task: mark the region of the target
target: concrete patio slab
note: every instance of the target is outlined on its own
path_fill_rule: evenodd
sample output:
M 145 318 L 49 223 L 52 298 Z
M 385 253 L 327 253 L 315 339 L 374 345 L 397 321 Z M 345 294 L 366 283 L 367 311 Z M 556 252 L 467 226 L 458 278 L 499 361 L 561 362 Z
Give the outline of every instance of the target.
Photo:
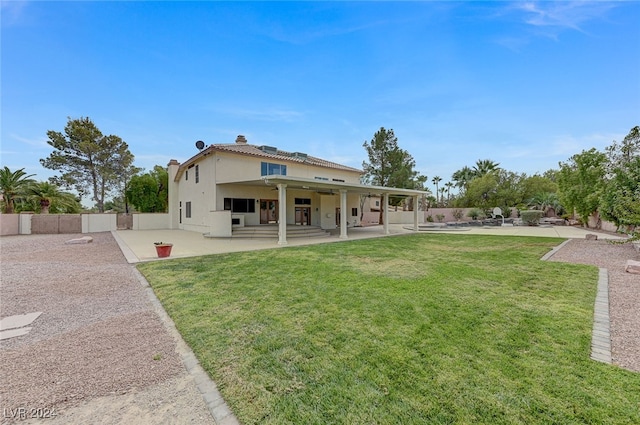
M 224 238 L 205 238 L 202 233 L 182 230 L 118 230 L 112 232 L 128 262 L 133 263 L 157 260 L 154 242 L 160 241 L 174 243 L 170 258 L 178 258 L 204 255 L 278 248 L 282 248 L 277 239 L 246 239 Z M 418 233 L 437 233 L 519 236 L 553 237 L 568 239 L 585 239 L 587 233 L 597 233 L 600 239 L 623 239 L 619 236 L 603 233 L 598 233 L 591 229 L 586 229 L 569 226 L 540 226 L 536 227 L 524 226 L 505 227 L 490 226 L 486 227 L 472 227 L 462 232 L 443 230 L 436 232 L 422 231 Z M 347 241 L 359 239 L 417 233 L 409 225 L 395 224 L 389 224 L 389 234 L 385 235 L 382 226 L 355 227 L 348 229 L 348 239 L 340 239 L 338 231 L 332 231 L 330 237 L 292 238 L 288 239 L 286 247 Z

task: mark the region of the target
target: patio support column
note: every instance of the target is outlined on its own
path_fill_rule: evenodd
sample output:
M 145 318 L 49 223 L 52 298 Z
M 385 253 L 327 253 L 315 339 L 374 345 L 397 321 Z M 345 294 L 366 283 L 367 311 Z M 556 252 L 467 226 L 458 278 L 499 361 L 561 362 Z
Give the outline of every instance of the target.
M 278 244 L 281 245 L 287 245 L 286 234 L 287 223 L 286 222 L 287 218 L 286 199 L 286 184 L 277 184 L 278 191 L 279 223 L 279 229 L 278 233 L 279 237 Z
M 382 204 L 383 212 L 383 233 L 386 235 L 390 234 L 389 233 L 388 213 L 389 195 L 388 193 L 384 193 L 383 196 L 383 206 Z
M 341 211 L 340 218 L 340 239 L 348 239 L 347 230 L 347 190 L 341 188 L 340 193 L 340 213 Z
M 414 196 L 413 197 L 413 209 L 414 215 L 413 213 L 414 227 L 414 231 L 418 231 L 419 230 L 418 225 L 418 221 L 419 203 L 418 205 L 419 199 L 417 195 L 416 195 Z

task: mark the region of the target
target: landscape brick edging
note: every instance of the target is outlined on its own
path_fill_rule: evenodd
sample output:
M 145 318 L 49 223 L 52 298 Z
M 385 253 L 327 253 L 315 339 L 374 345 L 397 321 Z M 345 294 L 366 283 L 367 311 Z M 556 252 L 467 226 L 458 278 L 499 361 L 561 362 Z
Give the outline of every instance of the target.
M 591 359 L 597 361 L 609 364 L 612 364 L 610 326 L 609 305 L 608 272 L 606 268 L 599 268 L 599 275 L 594 308 L 594 321 L 592 333 L 591 352 Z M 541 258 L 542 261 L 547 261 L 566 244 L 570 241 L 567 240 L 555 247 Z
M 145 291 L 155 310 L 167 330 L 176 342 L 176 350 L 179 354 L 188 373 L 193 377 L 197 387 L 203 398 L 214 420 L 217 425 L 239 425 L 239 422 L 222 397 L 216 385 L 200 365 L 194 353 L 186 343 L 178 331 L 173 321 L 164 309 L 144 276 L 133 265 L 133 269 L 140 283 L 145 287 Z

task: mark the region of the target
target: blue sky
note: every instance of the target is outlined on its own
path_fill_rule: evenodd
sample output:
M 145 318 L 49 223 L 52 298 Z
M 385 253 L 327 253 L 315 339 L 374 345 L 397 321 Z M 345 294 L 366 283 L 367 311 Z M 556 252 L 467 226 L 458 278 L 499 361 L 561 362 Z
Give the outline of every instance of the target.
M 419 173 L 448 181 L 453 172 L 480 159 L 492 159 L 508 170 L 531 174 L 558 167 L 558 162 L 593 146 L 600 149 L 625 136 L 640 120 L 640 2 L 232 2 L 47 2 L 3 1 L 1 37 L 1 167 L 24 168 L 42 181 L 56 173 L 42 168 L 38 160 L 50 155 L 46 130 L 63 131 L 68 118 L 90 117 L 104 134 L 116 134 L 127 142 L 139 168 L 166 165 L 171 158 L 184 161 L 196 153 L 195 142 L 232 143 L 238 134 L 244 134 L 250 143 L 305 153 L 359 168 L 367 158 L 363 145 L 381 127 L 394 130 L 400 146 L 414 157 Z

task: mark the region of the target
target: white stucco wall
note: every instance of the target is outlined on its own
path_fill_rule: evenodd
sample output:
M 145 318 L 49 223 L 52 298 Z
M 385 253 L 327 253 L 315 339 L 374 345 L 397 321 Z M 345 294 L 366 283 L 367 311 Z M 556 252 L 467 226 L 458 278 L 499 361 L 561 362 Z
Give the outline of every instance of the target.
M 287 165 L 287 177 L 311 179 L 318 177 L 327 178 L 329 182 L 334 179 L 343 180 L 348 183 L 359 183 L 360 173 L 314 166 L 298 163 L 223 152 L 214 152 L 199 160 L 192 167 L 182 171 L 176 189 L 179 194 L 173 201 L 175 205 L 170 215 L 170 221 L 177 223 L 177 227 L 186 230 L 207 232 L 211 230 L 212 213 L 224 211 L 224 198 L 243 198 L 256 200 L 255 213 L 233 213 L 243 215 L 245 226 L 260 225 L 260 200 L 278 200 L 278 194 L 275 185 L 268 186 L 261 182 L 261 163 L 266 162 Z M 311 205 L 299 205 L 310 208 L 311 225 L 331 228 L 335 227 L 335 208 L 340 206 L 339 196 L 330 196 L 331 200 L 323 205 L 319 194 L 314 191 L 298 189 L 287 189 L 287 211 L 286 224 L 295 224 L 295 198 L 311 198 Z M 359 207 L 359 195 L 349 195 L 349 207 L 347 212 L 349 226 L 353 225 L 353 220 L 360 217 L 350 217 L 352 207 Z M 186 216 L 187 201 L 191 203 L 191 217 Z M 195 177 L 195 168 L 197 164 L 199 177 L 197 184 Z M 250 185 L 242 182 L 252 181 L 261 183 Z M 221 218 L 216 216 L 215 222 L 220 223 Z M 328 218 L 325 214 L 332 214 L 332 218 Z M 322 208 L 329 209 L 323 213 Z

